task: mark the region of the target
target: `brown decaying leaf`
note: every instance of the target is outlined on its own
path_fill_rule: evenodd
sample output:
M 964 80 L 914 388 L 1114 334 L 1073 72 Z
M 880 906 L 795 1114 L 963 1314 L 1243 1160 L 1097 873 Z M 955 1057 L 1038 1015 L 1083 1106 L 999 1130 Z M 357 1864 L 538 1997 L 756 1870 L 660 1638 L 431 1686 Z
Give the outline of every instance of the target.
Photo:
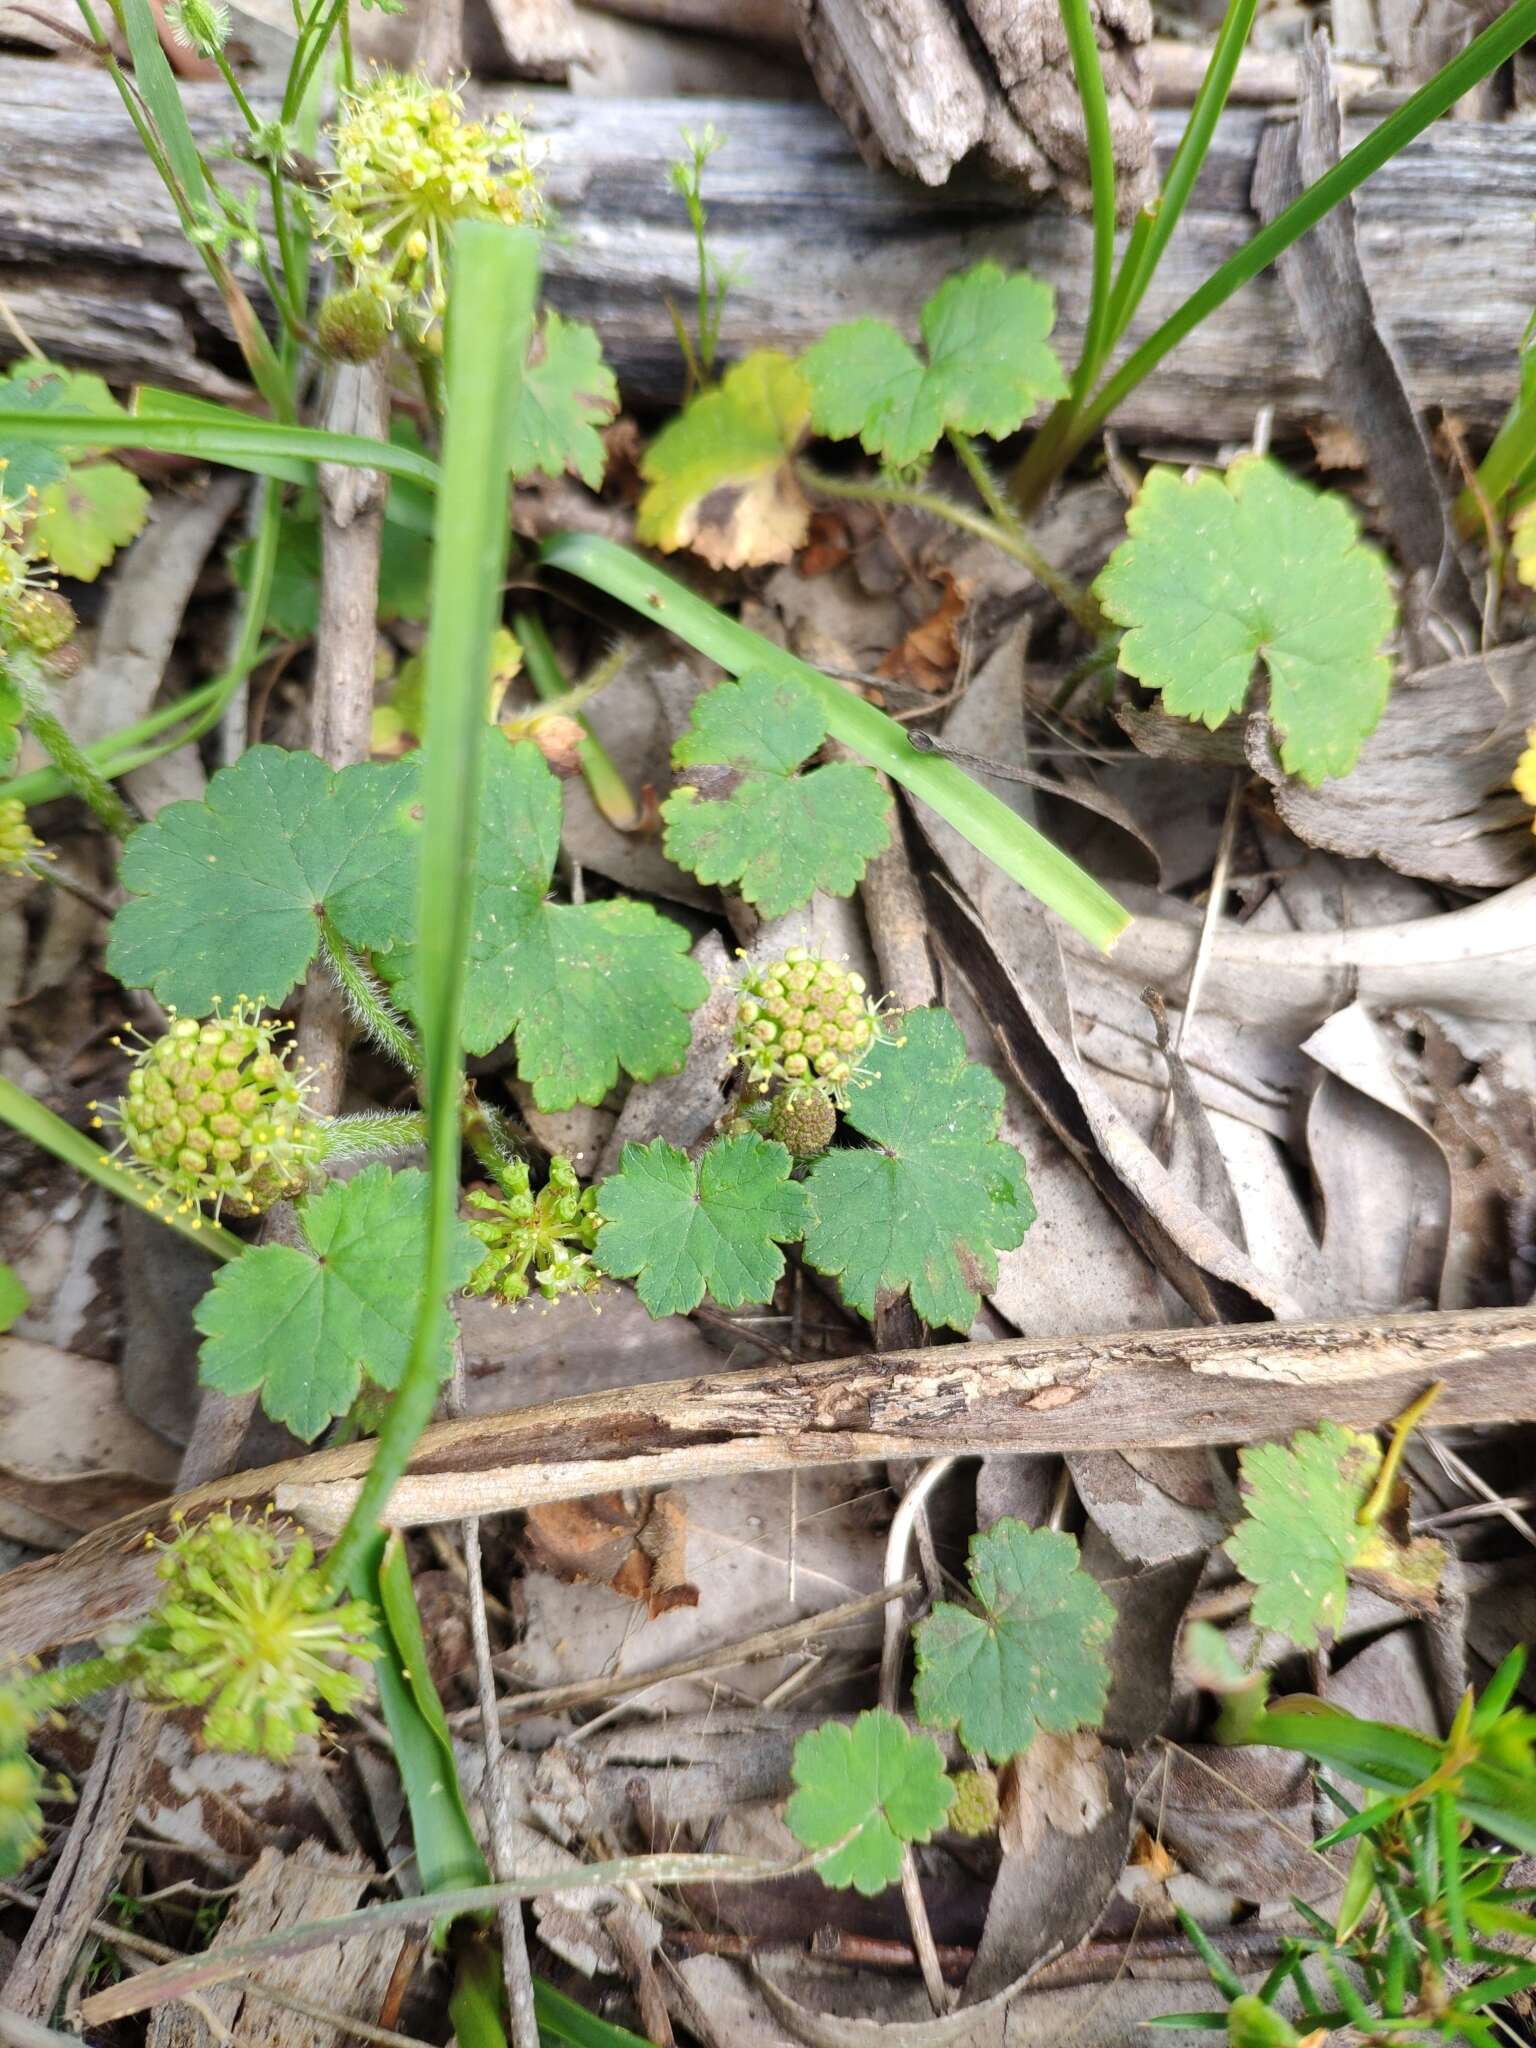
M 607 1585 L 620 1594 L 645 1605 L 652 1619 L 678 1608 L 697 1606 L 700 1594 L 686 1575 L 687 1503 L 675 1492 L 639 1497 L 637 1506 L 629 1504 L 633 1497 L 614 1491 L 582 1500 L 542 1504 L 529 1509 L 523 1541 L 532 1564 L 566 1581 Z
M 937 694 L 947 690 L 955 678 L 961 657 L 956 633 L 969 602 L 970 586 L 945 568 L 938 568 L 932 576 L 943 592 L 936 607 L 906 634 L 902 642 L 882 659 L 877 672 L 881 677 Z
M 852 555 L 853 539 L 846 518 L 839 512 L 822 509 L 812 513 L 809 524 L 807 542 L 798 559 L 798 570 L 805 578 L 815 578 L 829 573 L 846 563 Z
M 810 505 L 789 467 L 782 465 L 742 484 L 725 484 L 707 494 L 678 519 L 678 539 L 716 569 L 734 569 L 790 561 L 806 537 Z

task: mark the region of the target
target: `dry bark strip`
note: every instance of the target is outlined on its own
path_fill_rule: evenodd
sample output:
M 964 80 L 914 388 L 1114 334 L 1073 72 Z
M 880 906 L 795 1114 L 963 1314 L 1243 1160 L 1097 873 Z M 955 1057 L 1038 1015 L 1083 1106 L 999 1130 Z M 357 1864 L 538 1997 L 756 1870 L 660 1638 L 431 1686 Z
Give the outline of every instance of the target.
M 727 356 L 770 345 L 797 351 L 839 319 L 874 313 L 912 331 L 922 302 L 946 272 L 987 256 L 1033 268 L 1057 287 L 1062 354 L 1070 357 L 1082 328 L 1091 269 L 1089 223 L 964 170 L 936 191 L 864 165 L 834 116 L 816 105 L 688 100 L 689 126 L 712 120 L 731 137 L 709 172 L 712 252 L 734 274 L 723 317 Z M 227 397 L 242 389 L 221 303 L 194 259 L 108 79 L 80 66 L 35 59 L 0 60 L 0 291 L 38 343 L 72 363 Z M 1379 320 L 1399 349 L 1413 406 L 1448 405 L 1469 421 L 1496 423 L 1513 393 L 1519 340 L 1527 315 L 1530 194 L 1536 179 L 1536 130 L 1444 122 L 1373 178 L 1356 202 L 1360 262 Z M 551 301 L 596 324 L 630 401 L 676 402 L 682 374 L 666 302 L 684 303 L 696 286 L 695 248 L 668 172 L 684 111 L 676 102 L 569 97 L 520 88 L 485 99 L 533 112 L 549 141 L 548 191 L 562 231 L 544 249 Z M 1258 406 L 1272 403 L 1281 431 L 1335 412 L 1326 378 L 1306 345 L 1286 288 L 1272 273 L 1239 293 L 1126 402 L 1119 424 L 1130 433 L 1192 440 L 1247 439 Z M 1238 107 L 1224 116 L 1197 193 L 1143 306 L 1133 337 L 1162 321 L 1258 224 L 1250 205 L 1255 158 L 1271 117 Z M 222 86 L 184 87 L 193 127 L 211 143 L 227 125 Z M 1179 110 L 1154 115 L 1159 156 L 1165 162 L 1185 122 Z M 1346 120 L 1345 147 L 1374 124 Z
M 556 1400 L 498 1416 L 478 1415 L 431 1426 L 391 1502 L 390 1520 L 403 1527 L 487 1514 L 619 1488 L 866 1460 L 989 1452 L 1046 1453 L 1237 1443 L 1284 1435 L 1323 1416 L 1366 1429 L 1390 1420 L 1435 1378 L 1447 1383 L 1435 1412 L 1436 1427 L 1536 1420 L 1536 1306 L 1341 1321 L 1142 1331 L 1120 1335 L 946 1346 L 789 1367 L 780 1364 Z M 195 1515 L 228 1502 L 275 1500 L 280 1508 L 330 1530 L 346 1514 L 373 1447 L 343 1446 L 199 1486 L 147 1517 L 123 1517 L 60 1554 L 0 1576 L 0 1664 L 87 1637 L 146 1610 L 155 1584 L 142 1548 L 147 1531 L 165 1529 L 173 1509 Z

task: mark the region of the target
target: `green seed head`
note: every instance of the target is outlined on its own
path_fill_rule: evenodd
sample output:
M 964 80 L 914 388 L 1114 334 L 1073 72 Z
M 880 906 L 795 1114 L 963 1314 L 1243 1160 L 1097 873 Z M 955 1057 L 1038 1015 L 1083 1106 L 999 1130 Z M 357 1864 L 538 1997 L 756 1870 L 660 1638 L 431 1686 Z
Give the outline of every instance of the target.
M 388 308 L 376 294 L 361 285 L 329 296 L 319 306 L 315 327 L 316 340 L 323 353 L 335 360 L 351 363 L 363 363 L 377 356 L 388 341 L 391 326 Z
M 789 1087 L 774 1097 L 766 1122 L 767 1135 L 781 1142 L 796 1160 L 814 1158 L 826 1149 L 836 1129 L 836 1109 L 823 1089 L 810 1084 Z
M 955 1797 L 950 1810 L 948 1824 L 951 1829 L 965 1836 L 977 1837 L 993 1833 L 998 1826 L 1000 1808 L 997 1778 L 991 1771 L 964 1770 L 953 1774 Z
M 8 623 L 15 640 L 42 657 L 54 655 L 72 639 L 78 627 L 77 615 L 68 600 L 56 590 L 33 582 L 21 591 L 10 606 Z
M 132 1168 L 154 1179 L 185 1208 L 208 1203 L 219 1213 L 255 1214 L 304 1191 L 313 1167 L 324 1154 L 323 1126 L 304 1103 L 305 1081 L 294 1071 L 278 1041 L 285 1026 L 261 1019 L 258 1008 L 241 1000 L 229 1013 L 202 1020 L 173 1014 L 166 1034 L 143 1045 L 116 1110 L 123 1152 Z
M 780 959 L 750 970 L 741 984 L 734 1039 L 736 1057 L 755 1085 L 765 1088 L 779 1081 L 813 1079 L 834 1104 L 844 1104 L 848 1087 L 858 1085 L 863 1059 L 883 1035 L 879 1007 L 869 1002 L 862 977 L 835 962 L 819 959 L 802 948 L 792 948 Z

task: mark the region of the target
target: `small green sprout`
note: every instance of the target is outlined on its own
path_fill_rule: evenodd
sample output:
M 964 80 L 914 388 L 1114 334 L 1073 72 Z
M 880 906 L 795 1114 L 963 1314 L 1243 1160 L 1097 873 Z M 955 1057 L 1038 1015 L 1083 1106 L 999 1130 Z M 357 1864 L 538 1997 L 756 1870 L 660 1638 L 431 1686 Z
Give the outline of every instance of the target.
M 493 1294 L 510 1304 L 524 1300 L 535 1288 L 546 1301 L 574 1292 L 592 1292 L 601 1278 L 591 1256 L 599 1225 L 595 1188 L 582 1189 L 571 1162 L 558 1156 L 551 1160 L 547 1183 L 535 1194 L 525 1162 L 512 1162 L 501 1169 L 499 1192 L 474 1187 L 468 1195 L 470 1231 L 487 1250 L 465 1290 L 478 1295 Z

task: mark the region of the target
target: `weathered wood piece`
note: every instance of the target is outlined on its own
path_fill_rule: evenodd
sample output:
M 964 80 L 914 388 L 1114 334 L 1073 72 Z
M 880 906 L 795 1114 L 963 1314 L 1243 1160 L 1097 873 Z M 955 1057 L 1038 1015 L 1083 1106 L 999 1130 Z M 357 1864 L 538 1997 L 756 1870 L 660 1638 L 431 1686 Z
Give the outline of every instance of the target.
M 688 304 L 695 287 L 693 239 L 667 173 L 682 128 L 713 120 L 731 139 L 709 171 L 712 248 L 735 276 L 723 319 L 727 352 L 772 345 L 797 351 L 836 320 L 874 312 L 913 332 L 920 303 L 947 272 L 986 255 L 1032 267 L 1057 286 L 1063 351 L 1073 348 L 1085 311 L 1092 234 L 1086 221 L 968 172 L 935 190 L 865 166 L 833 115 L 808 103 L 588 100 L 522 88 L 498 97 L 526 109 L 549 138 L 549 188 L 560 226 L 545 252 L 551 300 L 597 325 L 631 403 L 674 402 L 682 376 L 666 300 Z M 217 296 L 190 252 L 107 77 L 43 58 L 0 61 L 0 291 L 43 348 L 113 374 L 229 396 L 240 371 Z M 1450 407 L 1472 422 L 1494 423 L 1513 393 L 1517 345 L 1529 311 L 1530 193 L 1536 186 L 1536 130 L 1443 123 L 1366 185 L 1358 203 L 1359 253 L 1374 305 L 1402 360 L 1414 404 Z M 1118 424 L 1136 438 L 1190 443 L 1248 436 L 1257 407 L 1272 403 L 1281 431 L 1330 416 L 1329 397 L 1280 281 L 1270 274 L 1238 294 L 1129 399 Z M 1257 227 L 1249 196 L 1257 148 L 1271 116 L 1240 108 L 1225 117 L 1198 193 L 1132 333 L 1146 334 Z M 225 129 L 222 100 L 212 86 L 185 89 L 195 127 L 211 144 Z M 1172 109 L 1154 117 L 1165 160 L 1185 117 Z M 1346 147 L 1371 124 L 1345 121 Z
M 1536 1309 L 1526 1307 L 1339 1321 L 1140 1331 L 1120 1335 L 944 1346 L 791 1367 L 777 1364 L 538 1403 L 523 1410 L 438 1423 L 426 1431 L 388 1512 L 401 1527 L 490 1513 L 619 1488 L 854 1461 L 1005 1451 L 1040 1453 L 1232 1443 L 1283 1435 L 1322 1416 L 1363 1428 L 1390 1420 L 1433 1380 L 1444 1380 L 1435 1427 L 1536 1419 Z M 0 1576 L 0 1666 L 143 1614 L 156 1587 L 144 1535 L 167 1530 L 174 1509 L 194 1515 L 229 1502 L 266 1501 L 329 1530 L 346 1514 L 374 1447 L 361 1442 L 216 1480 L 146 1515 L 123 1518 L 63 1552 Z

